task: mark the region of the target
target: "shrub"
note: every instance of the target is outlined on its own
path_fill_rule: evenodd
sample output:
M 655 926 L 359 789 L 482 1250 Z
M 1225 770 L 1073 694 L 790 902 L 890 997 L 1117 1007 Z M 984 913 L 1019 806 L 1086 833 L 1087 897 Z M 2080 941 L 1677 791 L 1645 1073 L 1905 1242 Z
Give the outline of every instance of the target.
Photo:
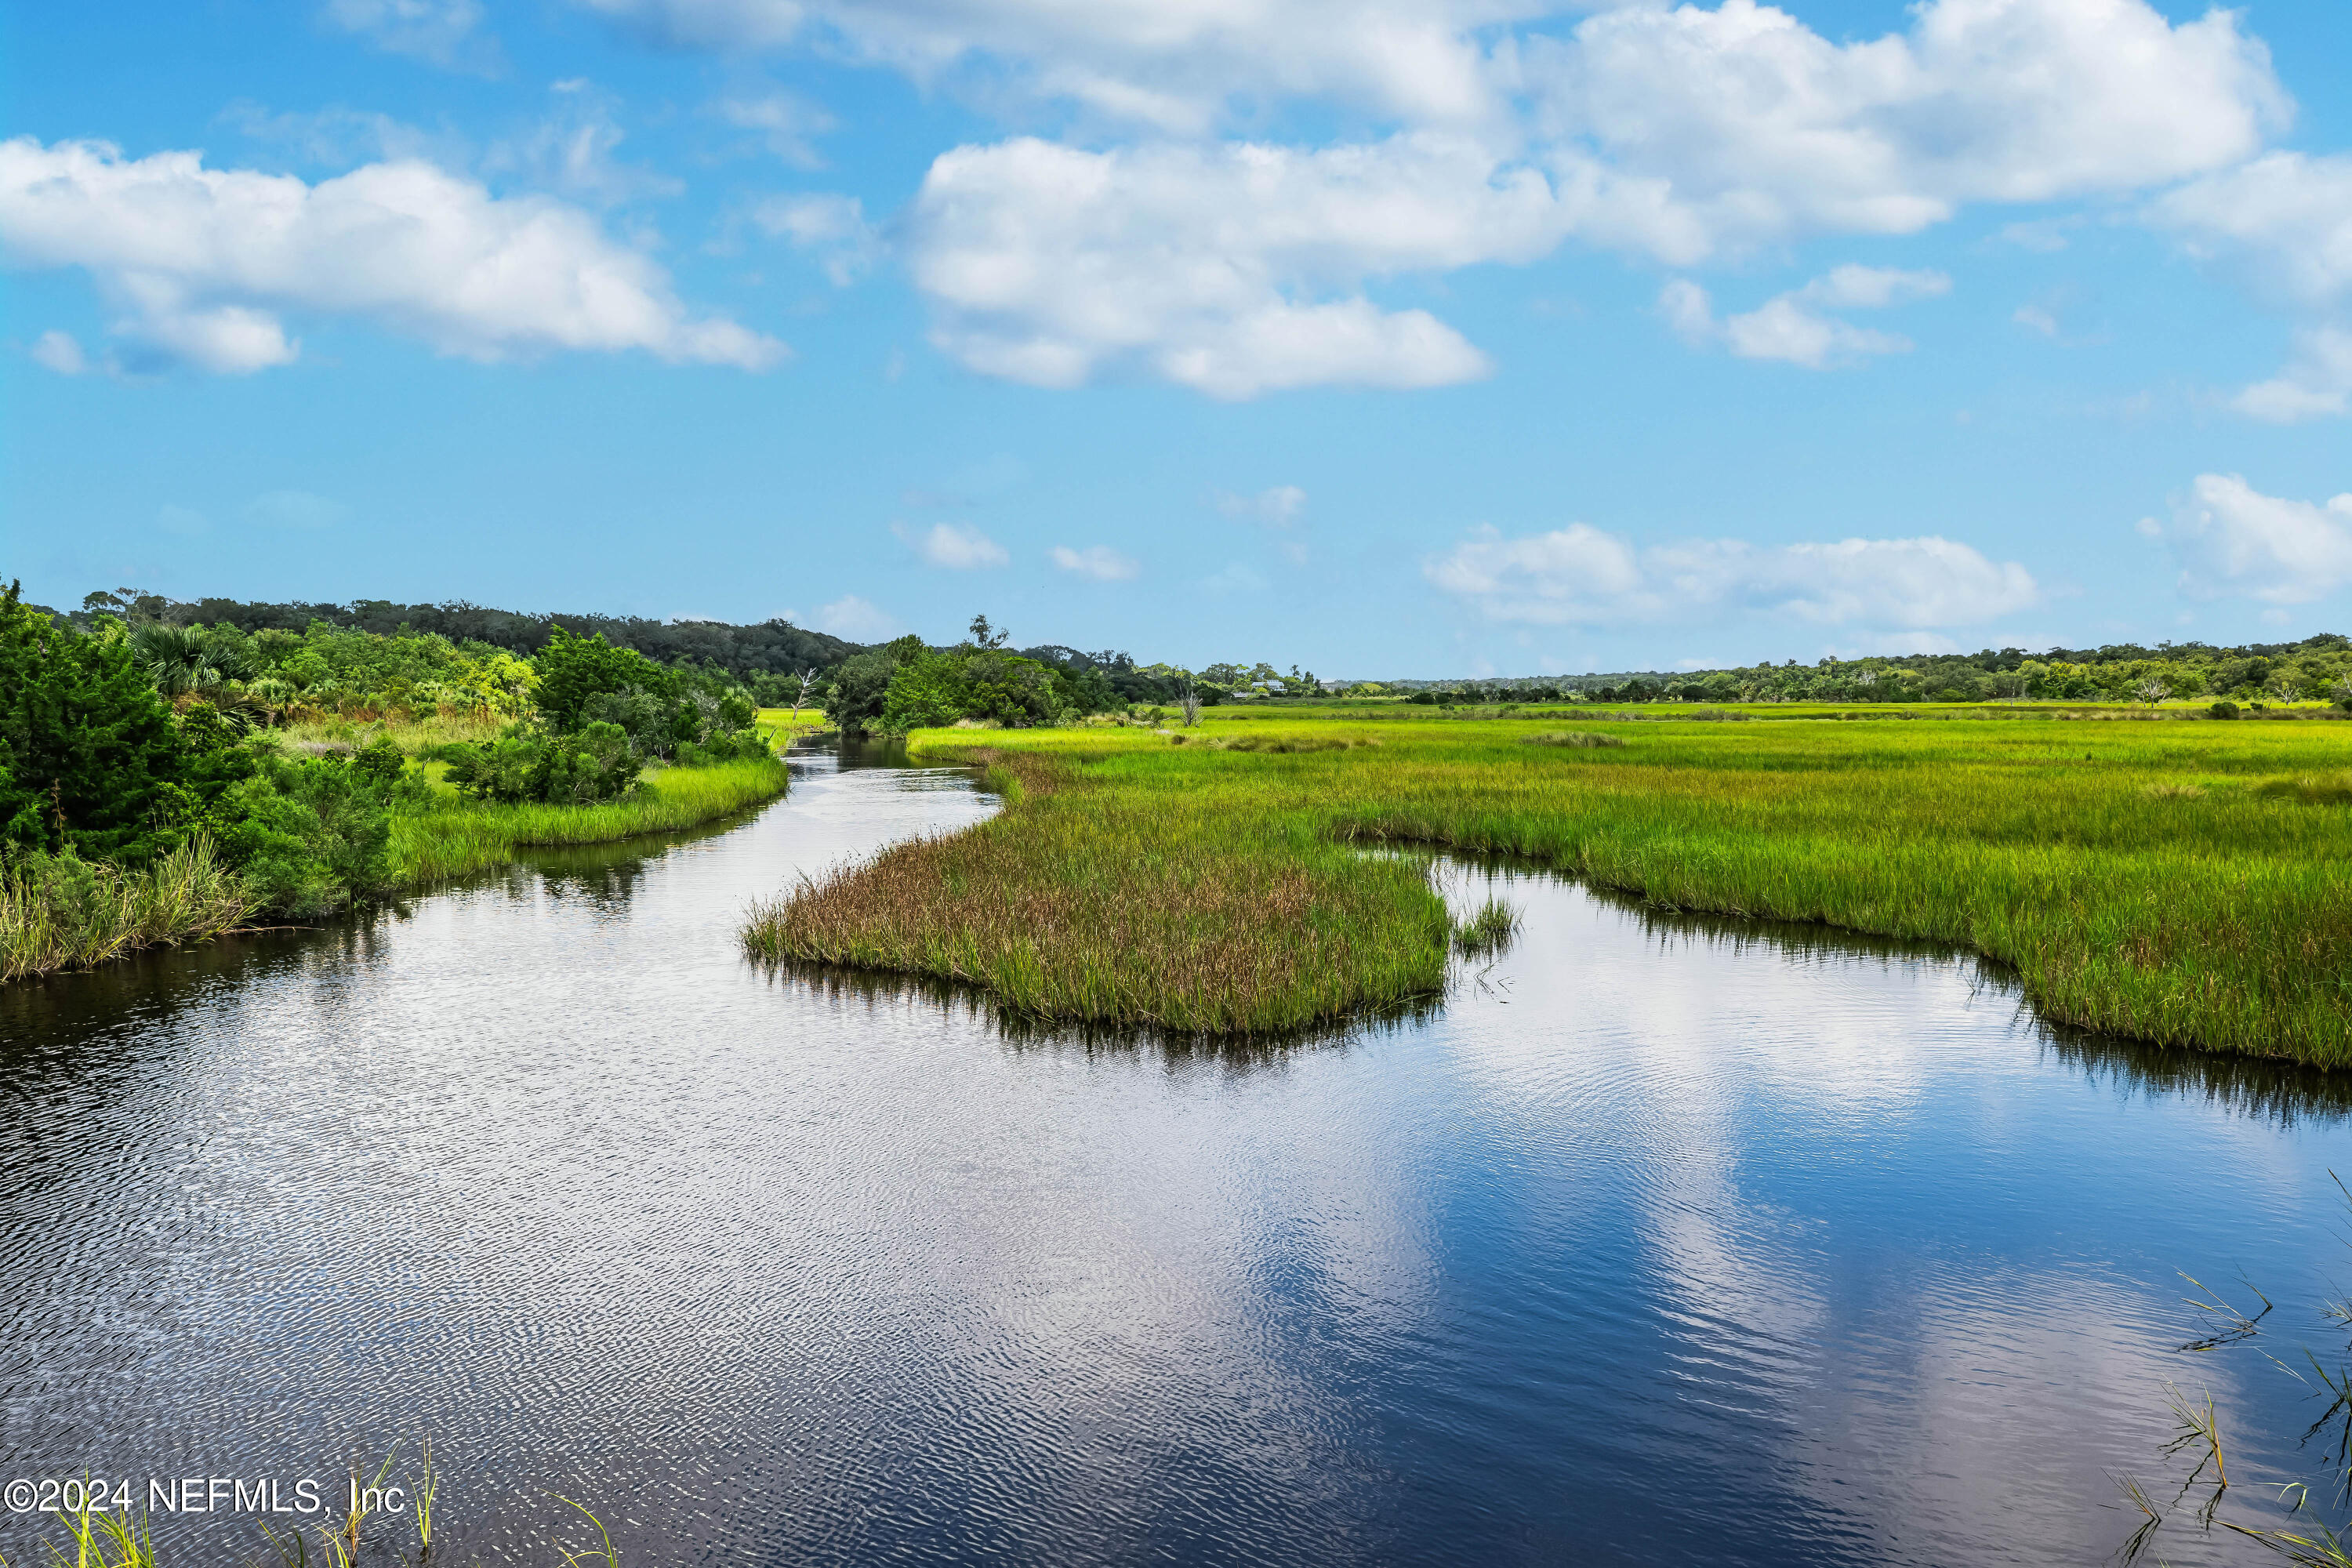
M 469 796 L 507 805 L 533 802 L 583 804 L 616 798 L 635 785 L 642 766 L 626 732 L 617 724 L 591 721 L 571 735 L 553 735 L 521 725 L 511 726 L 496 740 L 484 745 L 442 748 L 448 760 L 446 779 Z
M 341 756 L 294 758 L 269 752 L 260 754 L 256 772 L 226 793 L 212 816 L 222 858 L 240 873 L 259 907 L 297 919 L 315 919 L 387 894 L 394 882 L 389 854 L 390 801 L 402 777 L 396 771 L 387 780 L 378 753 L 371 765 Z
M 2234 702 L 2224 700 L 2216 701 L 2210 706 L 2209 712 L 2213 719 L 2233 720 L 2239 717 L 2240 710 Z
M 550 641 L 532 659 L 538 677 L 536 701 L 549 726 L 559 732 L 577 729 L 585 720 L 587 704 L 600 695 L 637 691 L 666 700 L 677 696 L 679 685 L 676 674 L 633 649 L 609 646 L 600 632 L 585 639 L 574 637 L 560 625 L 552 629 Z
M 180 731 L 117 625 L 91 636 L 71 632 L 23 604 L 15 584 L 0 593 L 0 844 L 17 850 L 73 851 L 80 857 L 141 864 L 169 849 L 178 839 L 166 820 L 186 805 L 164 787 L 181 781 L 185 759 Z

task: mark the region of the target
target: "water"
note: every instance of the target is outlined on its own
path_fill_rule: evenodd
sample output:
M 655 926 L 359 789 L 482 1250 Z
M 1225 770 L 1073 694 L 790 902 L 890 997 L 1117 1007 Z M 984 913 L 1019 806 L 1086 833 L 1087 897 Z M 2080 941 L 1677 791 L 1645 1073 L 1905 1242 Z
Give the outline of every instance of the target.
M 550 1562 L 572 1496 L 599 1510 L 631 1564 L 948 1563 L 2085 1563 L 2104 1558 L 2128 1529 L 2109 1470 L 2158 1474 L 2167 1379 L 2210 1389 L 2241 1426 L 2235 1466 L 2285 1465 L 2310 1407 L 2258 1356 L 2177 1354 L 2192 1326 L 2174 1269 L 2268 1289 L 2288 1342 L 2326 1342 L 2309 1308 L 2347 1258 L 2330 1167 L 2352 1169 L 2351 1093 L 2333 1079 L 2053 1038 L 1969 960 L 1728 923 L 1668 921 L 1553 879 L 1453 867 L 1453 894 L 1522 905 L 1525 934 L 1423 1019 L 1275 1048 L 1231 1052 L 1001 1030 L 971 999 L 892 984 L 764 975 L 732 943 L 743 900 L 899 837 L 971 823 L 992 807 L 964 776 L 816 757 L 756 820 L 686 842 L 550 857 L 362 928 L 247 939 L 0 994 L 0 1476 L 317 1477 L 336 1494 L 353 1455 L 425 1432 L 444 1467 L 439 1562 Z M 159 1520 L 165 1568 L 253 1561 L 259 1532 L 232 1511 Z M 0 1514 L 0 1554 L 28 1561 L 34 1521 Z

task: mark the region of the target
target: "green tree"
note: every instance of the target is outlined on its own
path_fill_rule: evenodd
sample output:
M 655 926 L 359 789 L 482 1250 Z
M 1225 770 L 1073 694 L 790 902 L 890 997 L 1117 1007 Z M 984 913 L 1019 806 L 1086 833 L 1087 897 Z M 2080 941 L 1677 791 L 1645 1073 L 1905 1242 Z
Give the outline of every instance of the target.
M 84 858 L 142 863 L 176 840 L 175 820 L 185 802 L 166 788 L 180 782 L 184 762 L 178 728 L 115 622 L 92 636 L 72 633 L 21 602 L 20 585 L 12 583 L 0 597 L 0 841 L 12 847 L 52 852 L 69 848 Z
M 909 636 L 847 658 L 835 673 L 832 686 L 824 698 L 824 710 L 835 726 L 849 733 L 862 733 L 877 726 L 883 717 L 890 681 L 900 665 L 928 653 L 919 637 Z
M 677 675 L 635 650 L 611 647 L 600 632 L 583 640 L 559 626 L 552 629 L 549 642 L 531 660 L 540 679 L 535 694 L 539 709 L 551 727 L 561 732 L 580 727 L 591 698 L 636 689 L 667 700 L 677 696 L 678 685 Z

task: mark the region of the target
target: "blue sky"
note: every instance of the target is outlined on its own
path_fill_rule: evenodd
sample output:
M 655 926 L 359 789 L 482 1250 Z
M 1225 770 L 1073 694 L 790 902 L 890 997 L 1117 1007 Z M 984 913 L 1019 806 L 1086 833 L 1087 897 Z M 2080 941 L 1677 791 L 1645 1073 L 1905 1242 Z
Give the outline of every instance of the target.
M 2013 644 L 2281 639 L 2352 626 L 2352 38 L 2333 0 L 2208 10 L 2142 0 L 1949 0 L 1686 5 L 1478 0 L 304 0 L 14 8 L 0 12 L 0 568 L 49 604 L 122 584 L 192 596 L 425 599 L 748 620 L 779 614 L 865 641 L 911 628 L 940 641 L 982 610 L 1015 635 L 1199 665 L 1244 658 L 1351 676 L 1558 672 Z

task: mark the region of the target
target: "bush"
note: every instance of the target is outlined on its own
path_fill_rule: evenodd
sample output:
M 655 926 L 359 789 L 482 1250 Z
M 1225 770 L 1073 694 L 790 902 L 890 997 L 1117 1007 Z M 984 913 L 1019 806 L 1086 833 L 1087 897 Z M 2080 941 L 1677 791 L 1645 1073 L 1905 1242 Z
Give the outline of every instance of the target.
M 117 625 L 86 636 L 56 626 L 48 616 L 22 604 L 17 584 L 0 592 L 0 845 L 16 851 L 72 852 L 83 858 L 142 865 L 177 844 L 172 819 L 184 814 L 188 801 L 165 786 L 182 783 L 186 755 L 179 730 Z
M 571 735 L 554 735 L 517 724 L 486 745 L 443 749 L 461 753 L 448 758 L 447 780 L 471 797 L 504 804 L 527 803 L 585 804 L 619 797 L 635 785 L 643 766 L 625 731 L 616 724 L 591 721 Z
M 598 696 L 635 691 L 664 700 L 675 699 L 678 691 L 677 675 L 632 649 L 608 646 L 601 632 L 585 639 L 574 637 L 560 625 L 552 629 L 550 641 L 532 659 L 539 679 L 535 694 L 540 711 L 550 727 L 559 732 L 575 730 L 587 719 L 587 704 Z
M 2233 720 L 2239 717 L 2240 710 L 2234 702 L 2224 700 L 2216 701 L 2210 706 L 2209 712 L 2213 719 Z
M 357 759 L 336 756 L 293 758 L 266 751 L 253 774 L 228 790 L 210 817 L 223 859 L 239 872 L 259 906 L 299 920 L 318 918 L 387 895 L 395 881 L 389 855 L 390 804 L 403 779 L 397 769 L 387 779 L 379 752 L 366 765 Z

